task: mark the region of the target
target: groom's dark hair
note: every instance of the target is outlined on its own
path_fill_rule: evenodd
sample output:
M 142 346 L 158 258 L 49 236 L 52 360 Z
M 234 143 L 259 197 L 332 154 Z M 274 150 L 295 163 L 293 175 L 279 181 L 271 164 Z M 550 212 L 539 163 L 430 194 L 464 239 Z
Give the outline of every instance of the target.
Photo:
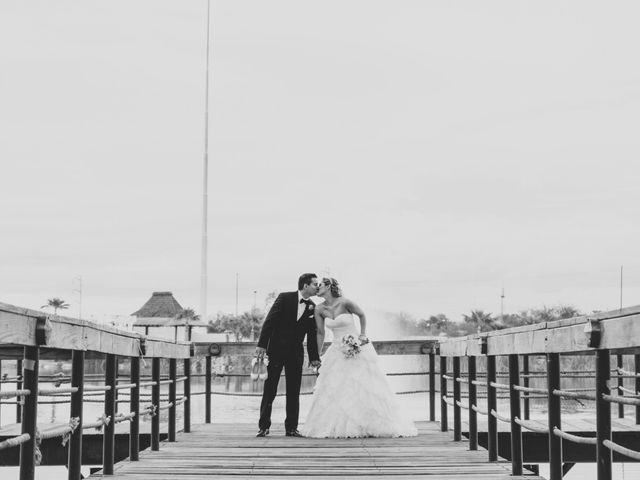
M 312 280 L 318 276 L 314 273 L 304 273 L 299 277 L 298 284 L 298 290 L 302 290 L 303 289 L 305 285 L 307 285 L 311 284 Z

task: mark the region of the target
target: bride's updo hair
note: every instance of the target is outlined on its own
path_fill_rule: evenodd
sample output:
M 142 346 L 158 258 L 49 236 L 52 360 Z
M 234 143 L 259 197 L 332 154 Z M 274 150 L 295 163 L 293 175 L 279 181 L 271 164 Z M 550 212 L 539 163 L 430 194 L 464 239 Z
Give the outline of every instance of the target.
M 342 291 L 337 280 L 334 278 L 323 278 L 322 280 L 323 284 L 329 287 L 331 293 L 334 297 L 338 297 L 342 296 Z

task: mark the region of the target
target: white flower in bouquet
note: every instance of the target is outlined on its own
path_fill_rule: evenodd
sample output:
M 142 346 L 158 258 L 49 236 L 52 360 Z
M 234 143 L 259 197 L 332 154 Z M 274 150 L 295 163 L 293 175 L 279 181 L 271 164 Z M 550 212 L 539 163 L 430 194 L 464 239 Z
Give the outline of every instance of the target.
M 341 342 L 341 349 L 343 353 L 346 358 L 353 358 L 360 353 L 361 347 L 360 343 L 357 338 L 350 334 L 349 334 L 342 337 Z

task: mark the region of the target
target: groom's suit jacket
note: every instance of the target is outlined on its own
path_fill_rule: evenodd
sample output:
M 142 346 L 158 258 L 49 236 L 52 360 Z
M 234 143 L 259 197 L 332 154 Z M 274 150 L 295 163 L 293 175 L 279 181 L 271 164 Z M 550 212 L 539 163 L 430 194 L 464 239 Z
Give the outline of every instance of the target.
M 317 340 L 317 329 L 314 316 L 315 310 L 315 304 L 311 301 L 306 307 L 299 320 L 297 317 L 299 301 L 298 300 L 298 291 L 281 293 L 276 299 L 264 321 L 257 346 L 266 348 L 268 356 L 283 357 L 294 355 L 304 357 L 303 342 L 305 335 L 307 336 L 307 349 L 310 362 L 319 359 Z

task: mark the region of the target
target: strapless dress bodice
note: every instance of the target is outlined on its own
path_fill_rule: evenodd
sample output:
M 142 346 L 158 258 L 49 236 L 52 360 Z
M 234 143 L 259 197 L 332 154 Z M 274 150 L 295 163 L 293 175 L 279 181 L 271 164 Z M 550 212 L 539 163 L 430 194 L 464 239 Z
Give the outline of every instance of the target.
M 353 314 L 348 313 L 338 314 L 335 318 L 325 317 L 325 326 L 330 329 L 333 335 L 334 339 L 341 339 L 344 335 L 351 334 L 357 336 L 358 333 L 355 326 L 355 323 Z

